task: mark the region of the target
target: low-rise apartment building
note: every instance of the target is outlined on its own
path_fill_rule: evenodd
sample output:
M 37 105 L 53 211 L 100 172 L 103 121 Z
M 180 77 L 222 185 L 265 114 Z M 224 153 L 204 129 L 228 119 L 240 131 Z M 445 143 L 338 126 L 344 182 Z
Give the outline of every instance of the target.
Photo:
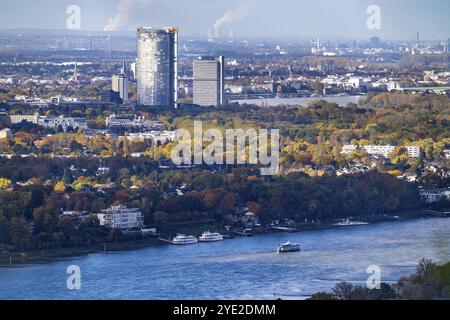
M 113 206 L 109 208 L 101 211 L 103 212 L 97 215 L 100 225 L 108 227 L 114 229 L 120 229 L 124 230 L 129 229 L 142 228 L 144 220 L 142 213 L 139 208 L 128 208 L 125 206 L 120 205 L 118 206 Z
M 364 146 L 354 145 L 345 145 L 342 150 L 341 154 L 350 154 L 357 150 L 364 150 L 370 155 L 376 155 L 386 157 L 398 147 L 394 146 L 387 145 L 383 146 L 369 145 Z M 405 146 L 404 148 L 406 149 L 410 158 L 419 158 L 421 153 L 421 147 L 413 146 Z
M 77 128 L 85 130 L 88 129 L 87 120 L 84 118 L 62 117 L 53 117 L 49 116 L 51 117 L 39 117 L 38 121 L 38 125 L 45 126 L 43 127 L 53 128 L 55 129 L 60 127 L 65 131 L 66 131 L 70 128 L 76 129 Z
M 422 189 L 424 190 L 419 190 L 419 193 L 423 201 L 427 203 L 434 203 L 438 202 L 442 200 L 450 200 L 450 189 Z

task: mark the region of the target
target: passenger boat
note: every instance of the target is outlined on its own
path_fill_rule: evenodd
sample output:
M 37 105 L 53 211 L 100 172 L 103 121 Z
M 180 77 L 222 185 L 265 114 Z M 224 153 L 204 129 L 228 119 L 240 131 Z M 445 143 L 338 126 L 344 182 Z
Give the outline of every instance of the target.
M 299 244 L 295 244 L 290 242 L 286 242 L 288 243 L 280 244 L 278 247 L 278 253 L 299 252 L 300 251 L 301 251 Z
M 198 243 L 198 239 L 196 237 L 192 236 L 187 236 L 183 234 L 178 234 L 171 242 L 172 244 L 177 245 L 187 245 L 194 244 Z
M 369 223 L 368 222 L 358 221 L 351 221 L 350 219 L 347 219 L 340 221 L 332 225 L 335 226 L 341 227 L 346 226 L 358 226 L 369 225 Z
M 212 233 L 209 231 L 207 231 L 203 233 L 202 234 L 198 239 L 199 242 L 212 242 L 223 241 L 224 239 L 223 235 L 219 233 Z

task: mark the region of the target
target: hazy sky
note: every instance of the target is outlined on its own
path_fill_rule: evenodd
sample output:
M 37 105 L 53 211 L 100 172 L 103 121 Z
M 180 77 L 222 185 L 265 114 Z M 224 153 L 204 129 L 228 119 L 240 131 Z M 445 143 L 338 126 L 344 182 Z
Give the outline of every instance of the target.
M 261 36 L 265 37 L 302 36 L 336 36 L 366 38 L 376 35 L 386 39 L 397 39 L 412 40 L 418 30 L 424 39 L 444 39 L 450 37 L 450 1 L 446 0 L 15 0 L 11 1 L 0 0 L 0 29 L 20 28 L 65 29 L 68 16 L 66 10 L 69 5 L 78 5 L 81 9 L 81 30 L 98 31 L 106 29 L 134 30 L 137 25 L 152 26 L 174 25 L 179 27 L 182 35 L 206 35 L 215 23 L 228 12 L 227 16 L 223 19 L 224 24 L 220 29 L 222 34 L 229 35 L 231 27 L 235 29 L 237 36 Z M 381 9 L 381 30 L 369 30 L 365 24 L 369 16 L 366 11 L 369 5 L 378 5 Z

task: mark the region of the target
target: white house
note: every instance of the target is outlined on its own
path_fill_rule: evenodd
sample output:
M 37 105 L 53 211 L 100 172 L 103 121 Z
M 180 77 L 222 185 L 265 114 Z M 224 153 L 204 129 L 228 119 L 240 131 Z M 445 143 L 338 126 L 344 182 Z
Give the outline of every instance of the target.
M 36 124 L 38 123 L 39 115 L 40 114 L 36 114 L 32 115 L 10 115 L 10 120 L 11 124 L 15 124 L 20 123 L 23 121 L 24 121 Z
M 62 116 L 58 117 L 51 116 L 47 117 L 39 117 L 38 122 L 38 124 L 45 127 L 54 128 L 62 127 L 65 132 L 69 127 L 82 129 L 86 130 L 88 128 L 86 119 L 85 118 L 81 118 L 65 117 Z
M 407 146 L 405 147 L 408 153 L 408 156 L 411 158 L 419 158 L 421 154 L 421 147 L 413 146 Z
M 113 229 L 125 229 L 142 228 L 144 219 L 142 214 L 138 208 L 128 208 L 124 206 L 121 205 L 117 206 L 113 206 L 105 210 L 102 210 L 102 214 L 97 214 L 101 226 L 106 226 Z
M 160 143 L 160 144 L 164 144 L 170 141 L 174 141 L 178 138 L 175 131 L 149 131 L 151 132 L 135 133 L 129 133 L 126 137 L 128 140 L 133 141 L 139 141 L 152 140 L 155 144 Z
M 434 203 L 444 199 L 450 200 L 450 189 L 423 189 L 425 190 L 420 190 L 419 193 L 423 201 L 427 203 Z
M 164 126 L 162 122 L 158 121 L 149 120 L 144 117 L 138 117 L 134 115 L 119 115 L 113 114 L 106 118 L 106 124 L 108 128 L 131 128 L 150 129 L 161 130 Z
M 4 139 L 9 138 L 12 136 L 11 131 L 9 128 L 5 128 L 7 129 L 0 130 L 0 139 Z
M 354 151 L 360 149 L 364 150 L 370 155 L 377 155 L 386 157 L 398 147 L 394 146 L 381 146 L 369 145 L 365 146 L 351 145 L 345 145 L 342 150 L 341 154 L 350 154 Z M 421 147 L 413 146 L 407 146 L 403 148 L 407 150 L 409 158 L 419 158 L 421 153 Z
M 241 219 L 242 223 L 248 227 L 252 226 L 251 227 L 259 225 L 259 218 L 255 213 L 251 212 L 246 212 L 242 217 Z

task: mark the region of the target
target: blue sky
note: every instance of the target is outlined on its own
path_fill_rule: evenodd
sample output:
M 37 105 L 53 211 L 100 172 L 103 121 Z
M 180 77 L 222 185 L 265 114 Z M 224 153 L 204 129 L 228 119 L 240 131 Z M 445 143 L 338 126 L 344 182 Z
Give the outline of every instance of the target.
M 119 30 L 134 30 L 137 25 L 152 26 L 177 25 L 182 33 L 188 35 L 206 35 L 216 21 L 222 17 L 228 10 L 237 15 L 236 19 L 221 27 L 222 34 L 229 34 L 231 28 L 234 28 L 238 36 L 280 37 L 287 36 L 332 36 L 366 38 L 376 35 L 386 39 L 412 40 L 418 30 L 424 39 L 444 39 L 450 37 L 450 1 L 446 0 L 19 0 L 9 1 L 1 0 L 0 5 L 0 29 L 32 28 L 47 29 L 65 29 L 67 19 L 66 8 L 73 3 L 81 8 L 81 30 L 92 31 L 99 31 L 104 29 L 110 18 L 116 18 Z M 370 30 L 365 26 L 368 16 L 366 12 L 368 5 L 378 5 L 381 9 L 381 30 Z M 119 1 L 126 4 L 122 15 L 118 15 L 117 5 Z

